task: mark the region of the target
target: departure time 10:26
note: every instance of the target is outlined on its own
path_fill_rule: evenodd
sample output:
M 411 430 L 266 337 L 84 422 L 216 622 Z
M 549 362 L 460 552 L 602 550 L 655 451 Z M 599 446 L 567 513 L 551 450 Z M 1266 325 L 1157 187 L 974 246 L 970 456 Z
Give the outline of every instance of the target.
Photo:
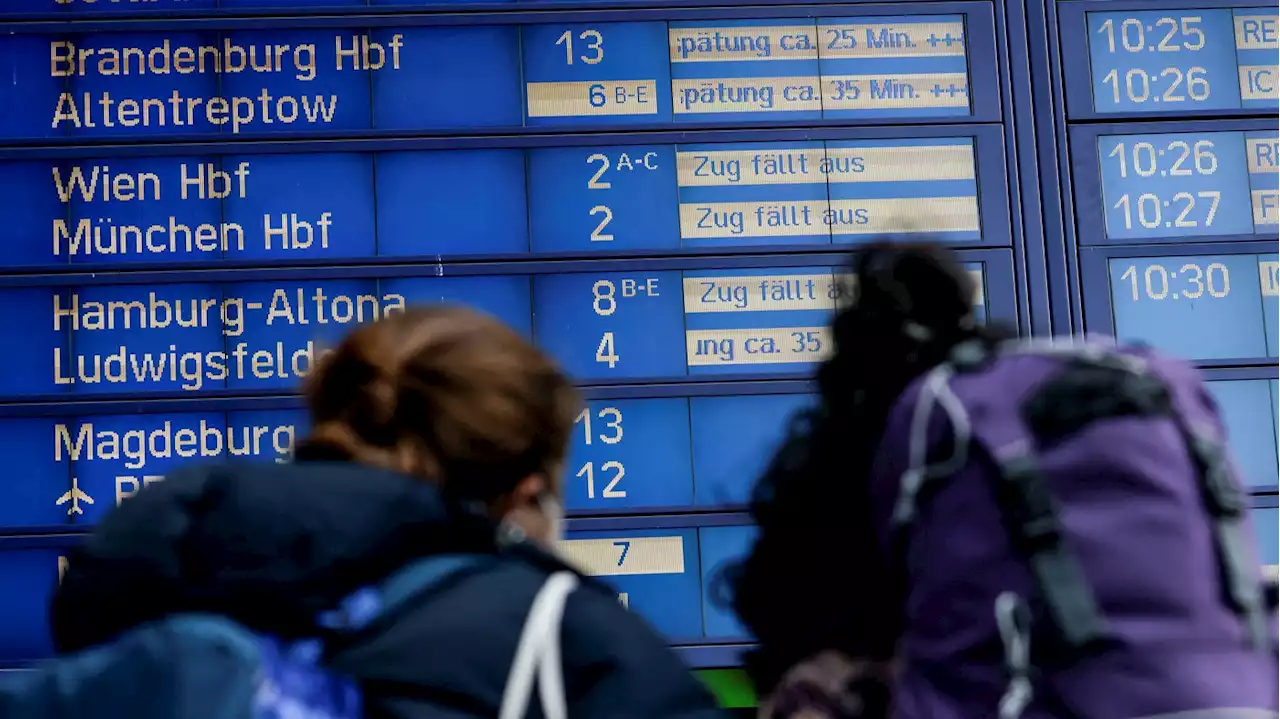
M 1213 175 L 1219 167 L 1213 140 L 1198 140 L 1193 143 L 1183 140 L 1173 140 L 1159 148 L 1152 142 L 1117 143 L 1107 156 L 1118 164 L 1120 178 L 1139 177 L 1188 177 Z M 1122 214 L 1125 229 L 1133 229 L 1135 221 L 1146 229 L 1212 227 L 1221 198 L 1220 190 L 1200 190 L 1195 192 L 1179 190 L 1166 200 L 1156 193 L 1123 193 L 1111 206 Z

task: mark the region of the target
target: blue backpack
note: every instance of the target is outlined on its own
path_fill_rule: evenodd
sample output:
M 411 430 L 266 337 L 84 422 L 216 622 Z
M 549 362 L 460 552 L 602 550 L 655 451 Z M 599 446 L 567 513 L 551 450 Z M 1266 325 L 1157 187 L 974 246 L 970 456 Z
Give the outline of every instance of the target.
M 360 719 L 365 713 L 359 682 L 323 666 L 323 643 L 318 640 L 287 642 L 252 631 L 227 618 L 208 614 L 181 614 L 137 627 L 110 643 L 56 659 L 0 683 L 0 717 L 55 719 L 116 719 L 127 716 L 133 719 Z M 519 642 L 503 698 L 502 719 L 518 719 L 526 714 L 536 676 L 545 717 L 563 719 L 566 713 L 558 645 L 565 600 L 577 585 L 577 576 L 561 571 L 547 580 L 534 602 Z M 316 622 L 335 636 L 350 635 L 454 575 L 483 563 L 482 556 L 447 555 L 428 558 L 407 566 L 379 585 L 355 592 L 332 611 L 324 613 Z

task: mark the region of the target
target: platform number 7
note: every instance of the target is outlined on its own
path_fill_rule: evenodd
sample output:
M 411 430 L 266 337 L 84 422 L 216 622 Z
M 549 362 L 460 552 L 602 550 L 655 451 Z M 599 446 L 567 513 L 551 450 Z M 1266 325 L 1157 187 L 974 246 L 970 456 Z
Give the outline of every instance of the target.
M 622 548 L 617 564 L 619 567 L 623 565 L 629 551 L 631 545 L 631 541 L 613 541 L 613 546 Z

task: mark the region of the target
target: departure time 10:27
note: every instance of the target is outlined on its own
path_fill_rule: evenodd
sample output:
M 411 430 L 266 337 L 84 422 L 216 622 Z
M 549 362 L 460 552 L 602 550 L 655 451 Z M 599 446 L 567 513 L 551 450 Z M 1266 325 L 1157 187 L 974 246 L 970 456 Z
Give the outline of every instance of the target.
M 1131 172 L 1138 177 L 1185 177 L 1213 175 L 1219 167 L 1213 140 L 1200 140 L 1193 143 L 1183 140 L 1172 140 L 1161 149 L 1151 142 L 1118 143 L 1106 157 L 1117 161 L 1120 178 L 1128 178 Z M 1181 191 L 1175 193 L 1167 200 L 1152 192 L 1138 194 L 1124 193 L 1113 203 L 1112 209 L 1122 212 L 1125 229 L 1132 229 L 1135 222 L 1148 229 L 1163 227 L 1185 228 L 1208 227 L 1213 223 L 1221 198 L 1220 190 L 1200 190 L 1195 192 Z

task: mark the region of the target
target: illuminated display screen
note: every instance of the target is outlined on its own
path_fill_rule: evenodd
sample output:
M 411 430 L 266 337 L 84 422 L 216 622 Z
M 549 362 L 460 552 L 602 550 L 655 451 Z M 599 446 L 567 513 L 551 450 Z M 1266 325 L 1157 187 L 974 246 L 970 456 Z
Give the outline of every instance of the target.
M 1280 265 L 1277 255 L 1218 255 L 1117 258 L 1109 260 L 1110 294 L 1116 337 L 1124 341 L 1145 343 L 1181 357 L 1198 360 L 1240 360 L 1278 357 L 1277 332 L 1280 327 L 1277 296 L 1280 285 Z
M 1276 229 L 1280 221 L 1280 137 L 1275 130 L 1251 132 L 1210 132 L 1100 136 L 1098 144 L 1107 238 L 1120 239 L 1249 234 Z
M 1274 489 L 1277 484 L 1277 426 L 1275 380 L 1258 379 L 1254 380 L 1221 380 L 1208 382 L 1207 386 L 1218 407 L 1243 481 L 1249 486 L 1255 488 L 1265 487 Z
M 0 508 L 0 528 L 92 525 L 112 508 L 183 464 L 221 459 L 285 461 L 298 437 L 306 433 L 306 414 L 301 408 L 106 415 L 0 418 L 0 455 L 12 470 Z M 790 417 L 813 401 L 807 394 L 782 394 L 591 400 L 576 419 L 566 474 L 566 504 L 571 513 L 596 515 L 644 510 L 743 507 L 752 484 L 764 469 Z
M 1276 537 L 1280 532 L 1280 510 L 1274 508 L 1254 509 L 1250 518 L 1253 523 L 1255 533 L 1262 555 L 1262 563 L 1266 566 L 1271 567 L 1273 573 L 1280 563 L 1280 549 L 1277 545 Z
M 0 71 L 13 81 L 0 85 L 0 104 L 31 110 L 0 115 L 0 138 L 59 137 L 140 138 L 179 135 L 233 136 L 248 133 L 387 129 L 408 130 L 680 123 L 684 121 L 773 121 L 788 119 L 968 118 L 971 114 L 965 15 L 912 15 L 908 16 L 489 26 L 480 25 L 334 30 L 275 29 L 225 32 L 103 33 L 82 36 L 12 35 L 0 36 Z M 984 81 L 994 83 L 995 67 L 989 67 Z
M 827 324 L 846 290 L 847 275 L 830 266 L 448 277 L 432 276 L 280 282 L 205 283 L 0 289 L 0 337 L 23 337 L 29 351 L 0 358 L 0 397 L 16 398 L 40 395 L 156 392 L 197 393 L 215 390 L 293 390 L 323 349 L 359 323 L 371 321 L 409 305 L 444 301 L 470 305 L 488 312 L 532 338 L 580 380 L 649 380 L 736 373 L 794 374 L 807 372 L 830 351 Z M 975 312 L 984 320 L 988 311 L 985 288 L 975 299 Z M 1015 309 L 1011 301 L 999 303 L 998 317 L 1009 318 Z M 983 280 L 980 265 L 969 266 Z
M 1171 9 L 1131 11 L 1093 12 L 1086 13 L 1094 106 L 1098 113 L 1171 113 L 1203 110 L 1276 109 L 1280 95 L 1277 90 L 1277 51 L 1278 47 L 1277 10 L 1273 7 L 1237 9 Z
M 755 528 L 742 526 L 669 529 L 570 532 L 559 548 L 566 559 L 588 575 L 600 577 L 615 588 L 622 603 L 645 618 L 665 635 L 678 642 L 689 642 L 704 638 L 721 639 L 745 638 L 745 631 L 716 599 L 721 595 L 717 579 L 725 565 L 749 551 Z
M 49 656 L 53 650 L 52 641 L 49 635 L 48 604 L 65 561 L 61 552 L 55 549 L 0 550 L 0 575 L 4 580 L 6 591 L 0 593 L 0 659 L 5 664 Z
M 957 242 L 980 242 L 979 175 L 1003 186 L 1003 152 L 978 160 L 977 145 L 1003 147 L 998 136 L 983 132 L 978 143 L 969 137 L 695 145 L 599 146 L 536 149 L 130 158 L 0 163 L 0 219 L 7 232 L 1 266 L 291 260 L 518 254 L 533 252 L 626 252 L 769 245 L 847 244 L 884 234 L 921 234 Z M 996 188 L 991 201 L 1003 203 L 1004 187 Z

